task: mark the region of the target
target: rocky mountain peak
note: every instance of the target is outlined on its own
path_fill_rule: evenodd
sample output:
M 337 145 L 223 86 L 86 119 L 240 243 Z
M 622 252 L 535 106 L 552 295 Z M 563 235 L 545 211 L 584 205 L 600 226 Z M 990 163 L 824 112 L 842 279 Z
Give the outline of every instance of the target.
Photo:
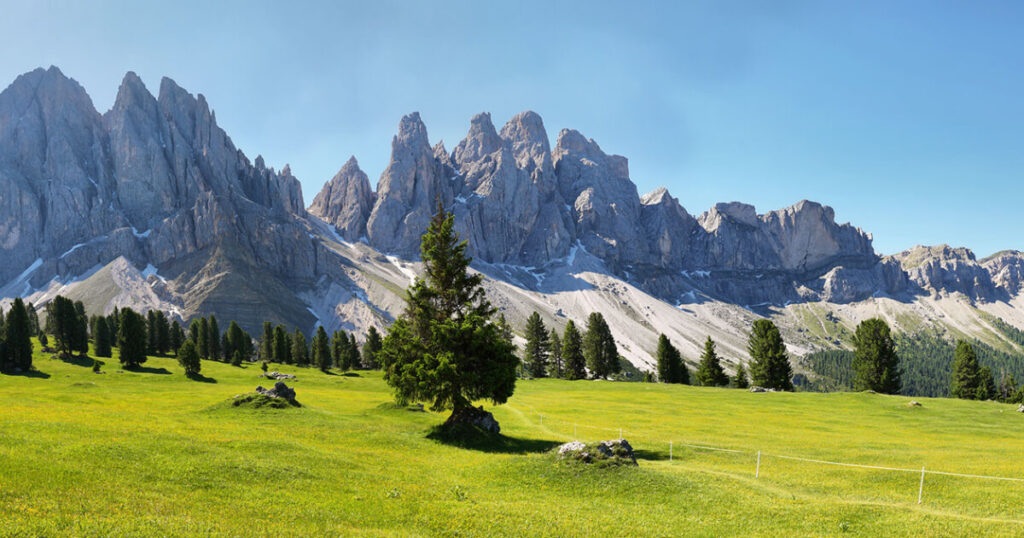
M 399 148 L 414 152 L 418 152 L 425 148 L 430 149 L 429 141 L 426 127 L 421 118 L 419 112 L 413 112 L 402 117 L 399 124 L 398 132 L 393 140 L 392 145 L 393 154 Z
M 375 197 L 366 174 L 361 170 L 355 157 L 352 156 L 331 180 L 327 182 L 314 199 L 308 211 L 315 216 L 334 226 L 340 235 L 348 241 L 356 241 L 366 234 L 366 223 L 373 208 Z
M 491 120 L 490 113 L 485 112 L 474 115 L 471 120 L 469 130 L 466 136 L 456 147 L 453 152 L 453 161 L 459 166 L 478 161 L 484 157 L 500 150 L 504 147 L 504 142 L 497 132 Z

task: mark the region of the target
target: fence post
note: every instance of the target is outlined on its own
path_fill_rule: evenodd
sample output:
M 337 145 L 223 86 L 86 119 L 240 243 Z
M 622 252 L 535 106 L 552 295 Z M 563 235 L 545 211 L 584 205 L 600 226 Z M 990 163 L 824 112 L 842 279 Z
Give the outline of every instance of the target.
M 673 443 L 674 442 L 670 441 L 670 462 L 673 461 Z
M 761 455 L 761 451 L 758 451 L 757 456 L 756 468 L 755 473 L 755 478 L 759 478 L 759 471 Z
M 925 475 L 925 468 L 926 467 L 922 466 L 921 476 L 920 480 L 919 491 L 918 504 L 922 504 L 923 490 L 923 486 Z

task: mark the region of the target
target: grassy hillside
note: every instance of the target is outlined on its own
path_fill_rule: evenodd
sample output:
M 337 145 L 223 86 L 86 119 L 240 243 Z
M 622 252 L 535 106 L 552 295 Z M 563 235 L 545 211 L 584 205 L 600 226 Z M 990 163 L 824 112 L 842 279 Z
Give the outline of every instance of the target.
M 922 398 L 923 407 L 907 407 L 908 398 L 863 394 L 755 394 L 733 390 L 623 383 L 543 380 L 520 382 L 512 402 L 494 409 L 508 439 L 476 450 L 449 446 L 426 437 L 445 416 L 394 408 L 378 372 L 344 376 L 284 367 L 300 377 L 294 384 L 303 408 L 254 410 L 231 407 L 223 402 L 260 384 L 258 369 L 203 362 L 207 383 L 186 380 L 173 358 L 152 358 L 141 372 L 121 372 L 110 359 L 99 376 L 85 366 L 37 356 L 41 376 L 0 376 L 0 534 L 55 535 L 518 535 L 832 535 L 1019 535 L 1024 533 L 1024 483 L 927 475 L 922 505 L 916 504 L 920 474 L 819 465 L 769 456 L 784 455 L 905 468 L 1024 477 L 1024 417 L 1008 405 Z M 548 449 L 573 438 L 574 423 L 581 440 L 617 438 L 619 427 L 639 451 L 640 468 L 588 469 L 556 463 Z M 735 454 L 683 448 L 683 442 L 744 450 Z M 759 479 L 754 477 L 757 450 L 763 451 Z

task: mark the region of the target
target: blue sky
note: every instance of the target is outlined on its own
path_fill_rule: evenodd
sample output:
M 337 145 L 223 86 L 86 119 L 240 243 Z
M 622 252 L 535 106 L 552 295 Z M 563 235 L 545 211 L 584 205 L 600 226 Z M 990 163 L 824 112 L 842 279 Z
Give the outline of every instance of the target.
M 450 150 L 464 135 L 472 114 L 489 110 L 497 126 L 522 109 L 540 112 L 553 142 L 562 127 L 576 128 L 610 152 L 626 155 L 641 194 L 664 184 L 695 215 L 719 201 L 744 200 L 764 212 L 807 198 L 833 206 L 840 222 L 848 221 L 874 234 L 876 250 L 889 254 L 919 244 L 946 243 L 973 248 L 980 257 L 1005 248 L 1024 248 L 1024 2 L 845 2 L 727 1 L 710 2 L 321 2 L 3 2 L 0 35 L 0 86 L 33 67 L 55 65 L 85 86 L 101 113 L 111 106 L 123 73 L 134 69 L 154 93 L 166 74 L 194 93 L 204 93 L 230 137 L 251 157 L 261 154 L 278 169 L 287 162 L 302 181 L 307 203 L 350 155 L 355 154 L 374 183 L 388 162 L 391 138 L 403 113 L 420 110 L 433 141 L 443 138 Z

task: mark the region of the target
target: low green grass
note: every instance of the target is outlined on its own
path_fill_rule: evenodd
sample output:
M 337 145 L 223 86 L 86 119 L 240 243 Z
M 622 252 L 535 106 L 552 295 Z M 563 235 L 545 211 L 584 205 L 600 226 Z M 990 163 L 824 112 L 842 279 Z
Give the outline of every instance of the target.
M 429 435 L 446 416 L 395 406 L 378 372 L 341 375 L 288 367 L 301 407 L 232 406 L 228 400 L 274 382 L 258 378 L 259 368 L 204 362 L 201 381 L 187 379 L 173 358 L 152 358 L 137 372 L 123 371 L 108 358 L 100 375 L 84 362 L 67 362 L 37 355 L 38 375 L 0 377 L 0 535 L 401 535 L 489 536 L 868 535 L 1024 535 L 1024 483 L 927 475 L 922 505 L 916 504 L 920 474 L 830 466 L 777 458 L 781 455 L 904 468 L 1024 477 L 1024 416 L 1006 404 L 918 398 L 923 407 L 907 407 L 908 398 L 866 394 L 768 393 L 636 383 L 543 380 L 521 381 L 509 404 L 493 407 L 505 436 L 498 441 L 459 448 Z M 618 428 L 637 450 L 639 467 L 598 467 L 558 463 L 550 450 L 567 440 L 593 441 L 618 437 Z M 731 454 L 683 447 L 683 442 L 745 451 Z M 753 477 L 760 449 L 760 477 Z

